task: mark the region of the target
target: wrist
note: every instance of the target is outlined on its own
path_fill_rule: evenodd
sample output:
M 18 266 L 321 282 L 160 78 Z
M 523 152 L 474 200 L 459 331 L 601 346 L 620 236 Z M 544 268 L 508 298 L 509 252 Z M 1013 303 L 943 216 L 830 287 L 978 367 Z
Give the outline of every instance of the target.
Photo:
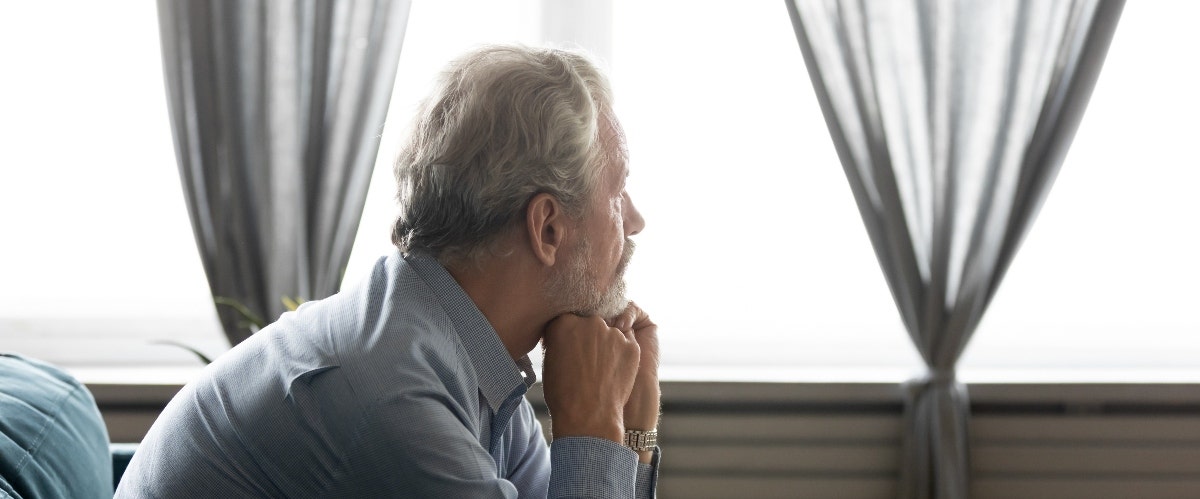
M 625 430 L 623 445 L 632 450 L 637 454 L 639 462 L 646 463 L 652 463 L 653 453 L 658 444 L 658 438 L 657 429 L 645 431 Z
M 600 438 L 609 440 L 619 443 L 623 442 L 624 436 L 624 428 L 619 418 L 590 418 L 580 419 L 569 417 L 558 417 L 552 413 L 551 418 L 551 433 L 554 438 L 581 436 Z
M 644 391 L 634 393 L 624 407 L 623 416 L 625 430 L 640 430 L 644 431 L 656 429 L 659 421 L 661 397 L 656 383 Z
M 654 430 L 657 428 L 659 420 L 657 413 L 654 413 L 654 415 L 645 417 L 628 419 L 623 428 L 626 431 L 649 431 Z
M 633 450 L 638 452 L 651 450 L 657 446 L 657 429 L 653 430 L 642 431 L 634 430 L 626 430 L 624 433 L 624 439 L 622 443 Z

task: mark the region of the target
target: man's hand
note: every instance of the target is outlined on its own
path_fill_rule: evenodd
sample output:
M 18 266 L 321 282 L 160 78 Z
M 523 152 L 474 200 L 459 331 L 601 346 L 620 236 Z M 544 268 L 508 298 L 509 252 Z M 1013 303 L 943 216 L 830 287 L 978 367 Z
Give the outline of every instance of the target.
M 623 416 L 637 377 L 641 350 L 632 330 L 611 327 L 598 317 L 582 317 L 571 314 L 565 314 L 548 323 L 543 339 L 544 350 L 543 385 L 546 403 L 551 413 L 554 437 L 577 436 L 591 436 L 622 442 L 625 427 Z
M 657 371 L 659 363 L 659 348 L 657 334 L 657 326 L 649 317 L 647 313 L 631 301 L 625 311 L 609 321 L 612 326 L 628 334 L 632 333 L 640 347 L 640 358 L 638 372 L 629 398 L 623 409 L 625 430 L 651 430 L 657 427 L 660 408 L 660 389 Z M 641 462 L 650 462 L 651 451 L 639 452 Z

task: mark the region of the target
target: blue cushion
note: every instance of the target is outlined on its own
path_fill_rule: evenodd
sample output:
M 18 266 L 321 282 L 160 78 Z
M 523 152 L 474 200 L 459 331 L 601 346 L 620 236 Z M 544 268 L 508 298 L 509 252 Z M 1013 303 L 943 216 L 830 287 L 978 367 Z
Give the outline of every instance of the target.
M 0 497 L 9 496 L 26 499 L 59 497 L 82 498 L 111 498 L 113 494 L 113 472 L 107 432 L 92 395 L 81 383 L 60 369 L 40 361 L 11 354 L 0 354 Z

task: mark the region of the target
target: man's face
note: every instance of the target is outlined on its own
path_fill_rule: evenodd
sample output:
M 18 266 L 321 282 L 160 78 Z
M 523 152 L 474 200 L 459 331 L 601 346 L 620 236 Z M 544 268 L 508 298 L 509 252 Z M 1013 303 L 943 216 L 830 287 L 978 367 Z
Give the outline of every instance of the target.
M 644 229 L 644 222 L 625 189 L 628 155 L 624 134 L 617 120 L 607 113 L 601 121 L 601 144 L 607 152 L 598 182 L 583 216 L 576 222 L 581 238 L 568 256 L 567 267 L 553 278 L 550 287 L 551 297 L 560 301 L 566 310 L 586 315 L 597 315 L 607 318 L 616 317 L 626 306 L 624 272 L 632 256 L 634 245 L 630 237 Z

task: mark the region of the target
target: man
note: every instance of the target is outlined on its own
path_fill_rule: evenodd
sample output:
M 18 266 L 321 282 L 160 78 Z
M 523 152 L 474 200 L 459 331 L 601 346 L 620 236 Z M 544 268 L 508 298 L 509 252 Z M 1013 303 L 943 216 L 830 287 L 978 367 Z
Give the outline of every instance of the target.
M 142 442 L 117 492 L 117 497 L 388 497 L 648 497 L 654 494 L 659 449 L 652 443 L 659 410 L 656 327 L 643 310 L 624 299 L 623 273 L 644 222 L 625 191 L 627 151 L 605 77 L 583 57 L 560 50 L 489 46 L 455 61 L 425 104 L 396 163 L 401 213 L 392 236 L 400 251 L 379 261 L 363 285 L 291 312 L 224 355 L 173 399 Z M 536 380 L 527 356 L 542 341 L 545 400 L 553 418 L 553 442 L 548 447 L 524 393 Z

